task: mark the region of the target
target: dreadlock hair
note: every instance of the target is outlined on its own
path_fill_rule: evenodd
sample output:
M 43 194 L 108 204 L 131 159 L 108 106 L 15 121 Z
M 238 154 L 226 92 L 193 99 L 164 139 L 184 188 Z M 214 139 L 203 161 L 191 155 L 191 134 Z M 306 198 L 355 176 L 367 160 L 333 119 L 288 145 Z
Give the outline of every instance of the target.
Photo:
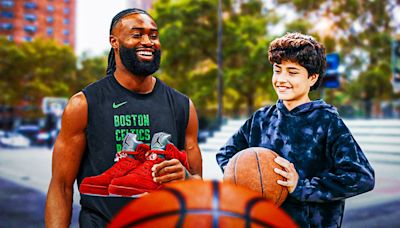
M 283 61 L 289 61 L 297 63 L 304 67 L 307 71 L 309 76 L 315 74 L 319 74 L 318 80 L 309 90 L 314 90 L 318 88 L 321 82 L 324 75 L 326 69 L 326 65 L 325 48 L 322 44 L 318 42 L 311 36 L 306 35 L 299 33 L 288 33 L 282 37 L 277 38 L 271 42 L 268 52 L 269 60 L 271 64 L 277 63 L 279 64 Z
M 110 28 L 109 34 L 111 35 L 114 28 L 123 17 L 133 14 L 145 14 L 149 16 L 149 17 L 153 19 L 146 11 L 141 9 L 135 8 L 129 8 L 131 9 L 126 9 L 120 12 L 114 16 L 111 23 Z M 115 55 L 112 46 L 108 56 L 108 64 L 106 72 L 107 75 L 113 74 L 115 72 L 116 68 Z

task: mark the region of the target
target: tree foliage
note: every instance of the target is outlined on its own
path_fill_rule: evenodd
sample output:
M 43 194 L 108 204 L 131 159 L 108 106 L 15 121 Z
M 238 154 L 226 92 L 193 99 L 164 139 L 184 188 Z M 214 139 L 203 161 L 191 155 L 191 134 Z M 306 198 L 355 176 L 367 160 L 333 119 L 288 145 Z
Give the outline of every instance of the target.
M 31 105 L 39 107 L 44 96 L 58 96 L 62 97 L 70 95 L 70 85 L 76 77 L 76 58 L 71 48 L 67 46 L 61 46 L 54 41 L 37 39 L 32 42 L 27 42 L 19 44 L 14 43 L 2 38 L 0 41 L 0 51 L 3 57 L 0 64 L 0 74 L 2 78 L 0 86 L 2 91 L 0 98 L 0 103 L 3 104 L 17 106 Z
M 217 9 L 217 1 L 200 0 L 196 1 L 182 0 L 159 0 L 155 5 L 153 15 L 159 27 L 163 56 L 160 77 L 170 85 L 189 96 L 194 102 L 201 115 L 213 116 L 217 109 L 217 56 L 216 52 L 218 24 Z M 251 111 L 265 103 L 265 99 L 269 99 L 271 89 L 270 85 L 271 67 L 267 60 L 267 17 L 261 16 L 261 1 L 252 0 L 242 4 L 240 13 L 234 12 L 230 1 L 223 1 L 223 52 L 224 108 L 225 115 Z
M 390 7 L 395 1 L 390 0 L 378 1 L 361 1 L 357 0 L 341 1 L 325 1 L 321 0 L 313 1 L 294 1 L 278 0 L 277 3 L 286 5 L 294 8 L 299 14 L 304 15 L 303 20 L 311 21 L 312 15 L 317 15 L 317 19 L 327 18 L 334 24 L 329 29 L 335 32 L 322 31 L 326 36 L 322 37 L 318 37 L 324 43 L 327 48 L 327 52 L 339 52 L 343 63 L 345 73 L 344 77 L 347 81 L 342 88 L 349 96 L 357 100 L 369 102 L 387 100 L 396 97 L 390 83 L 390 77 L 391 73 L 389 65 L 390 61 L 392 28 L 390 26 L 391 14 Z
M 72 92 L 74 93 L 78 92 L 88 85 L 104 77 L 106 73 L 107 63 L 107 56 L 106 54 L 99 56 L 90 57 L 88 56 L 84 53 L 80 59 L 79 62 L 80 67 L 77 70 L 77 77 L 71 88 Z
M 106 65 L 106 56 L 92 57 L 83 56 L 81 63 L 81 67 L 77 70 L 77 59 L 71 47 L 59 44 L 51 40 L 47 40 L 37 39 L 32 42 L 26 42 L 17 44 L 4 38 L 0 38 L 0 70 L 0 105 L 14 106 L 24 110 L 21 114 L 23 118 L 35 118 L 43 115 L 40 111 L 41 103 L 43 98 L 48 96 L 53 97 L 69 97 L 73 94 L 79 91 L 87 85 L 104 76 Z

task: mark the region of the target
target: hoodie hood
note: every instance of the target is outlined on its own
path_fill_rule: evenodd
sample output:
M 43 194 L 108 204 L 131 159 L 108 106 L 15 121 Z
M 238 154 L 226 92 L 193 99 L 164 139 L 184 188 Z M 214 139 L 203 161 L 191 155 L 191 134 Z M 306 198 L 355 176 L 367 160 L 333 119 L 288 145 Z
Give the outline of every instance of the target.
M 281 99 L 280 98 L 277 102 L 276 106 L 282 113 L 292 115 L 303 115 L 311 112 L 317 110 L 326 110 L 332 113 L 338 114 L 337 113 L 337 111 L 335 107 L 331 105 L 320 99 L 318 100 L 311 101 L 307 103 L 302 104 L 294 108 L 290 111 L 288 110 Z

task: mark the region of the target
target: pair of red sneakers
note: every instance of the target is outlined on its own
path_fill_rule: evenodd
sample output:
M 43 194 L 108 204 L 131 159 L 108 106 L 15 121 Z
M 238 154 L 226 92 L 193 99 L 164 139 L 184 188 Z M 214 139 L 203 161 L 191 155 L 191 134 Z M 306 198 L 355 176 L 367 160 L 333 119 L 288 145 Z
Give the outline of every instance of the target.
M 151 147 L 136 140 L 136 135 L 131 133 L 126 136 L 123 142 L 123 148 L 121 152 L 117 153 L 116 158 L 116 163 L 102 174 L 96 176 L 83 178 L 79 188 L 80 193 L 88 195 L 113 196 L 135 197 L 144 193 L 160 189 L 162 185 L 153 181 L 152 173 L 151 169 L 153 165 L 158 164 L 165 160 L 176 158 L 188 169 L 188 165 L 186 153 L 177 149 L 170 141 L 170 135 L 162 132 L 154 134 Z

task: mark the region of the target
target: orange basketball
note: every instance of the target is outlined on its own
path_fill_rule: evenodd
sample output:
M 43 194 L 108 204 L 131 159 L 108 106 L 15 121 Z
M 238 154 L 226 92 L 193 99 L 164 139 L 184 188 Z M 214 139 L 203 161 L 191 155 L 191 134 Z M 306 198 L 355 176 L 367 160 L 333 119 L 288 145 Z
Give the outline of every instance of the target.
M 257 192 L 262 196 L 280 206 L 286 198 L 288 194 L 287 187 L 277 184 L 277 180 L 285 180 L 285 178 L 274 172 L 274 168 L 278 168 L 282 169 L 274 160 L 278 155 L 270 149 L 258 147 L 252 147 L 243 150 L 233 156 L 228 163 L 225 169 L 223 180 L 229 182 L 246 187 Z
M 130 203 L 119 212 L 110 223 L 109 228 L 130 227 L 234 227 L 287 227 L 285 228 L 297 227 L 291 218 L 282 210 L 270 202 L 259 196 L 254 192 L 242 187 L 227 183 L 223 183 L 216 181 L 212 181 L 191 180 L 168 184 L 161 190 L 149 194 Z

